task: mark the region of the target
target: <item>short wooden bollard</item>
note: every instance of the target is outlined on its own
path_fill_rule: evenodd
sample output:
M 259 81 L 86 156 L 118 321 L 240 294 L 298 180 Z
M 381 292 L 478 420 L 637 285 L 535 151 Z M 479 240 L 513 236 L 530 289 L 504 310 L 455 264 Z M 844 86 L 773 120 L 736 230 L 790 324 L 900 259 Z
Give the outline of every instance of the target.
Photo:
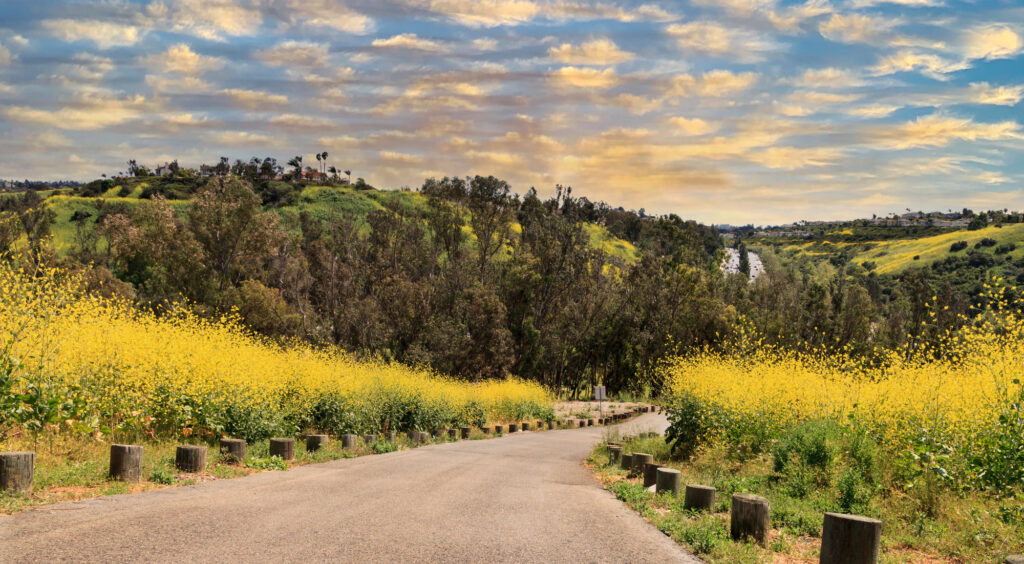
M 609 464 L 614 464 L 612 463 L 618 462 L 620 456 L 622 452 L 622 446 L 611 445 L 608 447 L 609 455 Z
M 440 438 L 444 435 L 443 430 L 439 429 L 435 429 L 431 431 L 431 436 L 436 439 Z
M 292 438 L 271 438 L 269 441 L 269 454 L 272 456 L 280 456 L 284 460 L 292 460 L 294 457 L 294 450 L 295 440 Z
M 731 537 L 736 541 L 749 536 L 761 545 L 765 545 L 769 528 L 769 514 L 770 508 L 768 500 L 762 497 L 750 494 L 733 494 L 732 499 L 730 521 L 730 529 Z
M 657 493 L 672 492 L 673 496 L 678 497 L 681 483 L 681 471 L 666 467 L 662 467 L 657 470 L 655 488 Z
M 586 421 L 581 419 L 581 420 L 578 421 L 578 427 L 580 428 L 584 428 L 586 425 Z
M 713 507 L 716 494 L 716 488 L 708 486 L 698 485 L 688 485 L 685 487 L 684 509 L 698 511 L 713 511 Z
M 528 422 L 522 422 L 521 427 L 523 432 L 528 432 L 530 428 L 530 423 Z
M 407 435 L 409 440 L 413 443 L 416 443 L 420 442 L 420 435 L 418 431 L 408 431 Z
M 483 434 L 487 435 L 491 434 L 491 427 L 487 426 L 480 427 Z
M 429 443 L 431 439 L 429 433 L 425 432 L 420 432 L 420 442 L 425 443 Z
M 537 421 L 536 424 L 536 430 L 540 431 L 544 429 L 544 422 L 542 421 Z
M 502 434 L 504 429 L 503 425 L 495 425 L 494 428 L 495 434 Z
M 387 436 L 387 441 L 394 443 L 397 439 L 397 432 L 395 431 L 388 431 Z
M 138 482 L 141 478 L 142 470 L 143 446 L 112 444 L 110 450 L 109 477 L 127 482 Z
M 341 435 L 342 449 L 351 449 L 356 447 L 357 436 L 355 434 L 347 433 Z
M 447 430 L 447 434 L 450 439 L 457 439 L 457 430 L 453 428 L 451 428 Z
M 643 484 L 645 488 L 656 485 L 656 480 L 657 472 L 662 466 L 655 463 L 645 463 L 643 470 Z
M 518 425 L 514 423 L 512 423 L 508 425 L 508 432 L 510 433 L 514 433 L 518 431 Z
M 570 418 L 565 421 L 565 426 L 569 428 L 572 428 L 576 426 L 575 424 L 575 420 Z
M 10 452 L 0 452 L 0 491 L 19 492 L 27 492 L 31 489 L 34 473 L 35 452 L 14 451 Z
M 820 560 L 820 564 L 877 564 L 882 526 L 882 522 L 876 519 L 860 516 L 825 512 L 824 519 Z
M 631 469 L 632 465 L 632 454 L 620 454 L 620 468 L 627 471 Z
M 328 435 L 322 434 L 316 434 L 306 436 L 306 448 L 307 452 L 314 452 L 318 451 L 326 445 L 328 441 Z
M 548 430 L 553 430 L 555 427 L 555 425 L 553 421 L 549 421 L 548 420 L 547 425 Z
M 364 444 L 369 445 L 377 442 L 378 438 L 379 437 L 375 434 L 367 434 L 363 436 L 363 438 Z
M 587 426 L 593 426 L 595 422 L 596 421 L 592 418 L 591 418 L 587 420 Z
M 1004 564 L 1024 564 L 1024 555 L 1010 555 L 1005 559 Z
M 465 426 L 464 426 L 460 428 L 461 436 L 461 438 L 465 440 L 470 438 L 471 432 L 471 427 Z
M 204 472 L 206 468 L 206 461 L 207 447 L 203 446 L 186 446 L 177 446 L 175 456 L 175 468 L 181 472 L 192 473 Z
M 632 462 L 631 475 L 643 477 L 644 465 L 649 463 L 653 463 L 654 459 L 652 455 L 644 453 L 633 453 Z
M 229 463 L 236 464 L 241 464 L 245 461 L 247 450 L 247 445 L 246 441 L 242 439 L 222 438 L 219 442 L 220 453 Z

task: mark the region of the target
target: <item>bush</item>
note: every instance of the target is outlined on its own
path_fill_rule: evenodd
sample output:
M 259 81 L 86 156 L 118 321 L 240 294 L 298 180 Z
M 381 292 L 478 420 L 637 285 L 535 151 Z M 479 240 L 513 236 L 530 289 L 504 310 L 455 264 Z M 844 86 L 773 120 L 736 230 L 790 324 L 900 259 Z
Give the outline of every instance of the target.
M 968 243 L 965 241 L 959 241 L 952 244 L 948 252 L 957 252 L 965 249 L 968 247 Z
M 695 453 L 698 448 L 711 442 L 715 429 L 714 419 L 711 411 L 704 402 L 700 401 L 696 396 L 685 392 L 677 395 L 667 410 L 670 427 L 665 431 L 666 442 L 670 443 L 673 455 L 689 458 Z
M 1016 245 L 1013 243 L 1004 244 L 999 246 L 994 250 L 995 254 L 1006 254 L 1011 252 L 1016 249 Z

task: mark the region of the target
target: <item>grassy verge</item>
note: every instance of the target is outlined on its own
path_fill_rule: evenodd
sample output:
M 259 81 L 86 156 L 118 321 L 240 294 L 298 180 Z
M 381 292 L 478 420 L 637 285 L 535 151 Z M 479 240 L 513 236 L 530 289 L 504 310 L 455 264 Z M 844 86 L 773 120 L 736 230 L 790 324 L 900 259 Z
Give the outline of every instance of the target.
M 850 512 L 841 507 L 843 496 L 862 496 L 853 512 L 879 518 L 884 522 L 880 561 L 886 563 L 1002 562 L 1006 555 L 1024 552 L 1024 499 L 998 499 L 935 489 L 931 512 L 923 511 L 916 499 L 885 492 L 848 491 L 862 486 L 840 478 L 828 487 L 805 481 L 806 490 L 794 485 L 802 481 L 775 474 L 770 456 L 753 457 L 737 463 L 724 448 L 708 448 L 685 463 L 671 460 L 669 448 L 662 437 L 645 438 L 608 436 L 623 445 L 625 453 L 642 452 L 654 455 L 656 462 L 681 470 L 683 483 L 710 485 L 718 490 L 713 514 L 692 513 L 683 509 L 683 500 L 667 494 L 657 495 L 644 489 L 640 479 L 630 477 L 616 464 L 609 464 L 607 441 L 596 448 L 587 463 L 608 490 L 685 548 L 709 562 L 817 562 L 824 511 Z M 729 507 L 732 493 L 754 493 L 770 499 L 772 528 L 766 546 L 732 541 L 729 536 Z
M 287 461 L 269 455 L 269 440 L 249 443 L 244 464 L 234 464 L 220 454 L 217 446 L 203 442 L 208 448 L 206 472 L 198 474 L 179 473 L 174 466 L 175 449 L 181 442 L 151 442 L 144 445 L 142 479 L 137 485 L 109 479 L 107 475 L 109 466 L 109 443 L 51 436 L 39 441 L 13 440 L 4 442 L 3 450 L 25 450 L 37 453 L 32 493 L 26 494 L 0 493 L 0 514 L 9 514 L 37 506 L 109 495 L 136 493 L 221 479 L 237 478 L 264 471 L 281 471 L 298 466 L 414 448 L 418 446 L 400 434 L 395 443 L 382 440 L 367 444 L 360 437 L 355 448 L 343 449 L 340 440 L 331 439 L 324 448 L 312 453 L 306 452 L 304 440 L 296 439 L 295 459 Z M 486 435 L 474 428 L 469 440 L 499 437 L 503 435 Z M 446 437 L 432 439 L 428 445 L 455 441 Z

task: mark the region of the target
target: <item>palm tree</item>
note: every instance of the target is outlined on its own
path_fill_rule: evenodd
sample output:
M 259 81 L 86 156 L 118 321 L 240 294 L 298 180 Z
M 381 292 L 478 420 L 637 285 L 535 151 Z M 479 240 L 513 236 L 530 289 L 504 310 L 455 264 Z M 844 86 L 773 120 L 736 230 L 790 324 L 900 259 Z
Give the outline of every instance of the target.
M 323 164 L 323 171 L 326 175 L 327 167 L 327 163 L 328 153 L 325 151 L 322 152 Z
M 332 181 L 337 181 L 338 173 L 338 171 L 336 167 L 332 165 L 328 169 L 332 176 Z
M 321 153 L 318 153 L 315 155 L 318 162 L 318 173 L 322 168 Z
M 287 162 L 288 165 L 294 168 L 293 175 L 296 176 L 301 177 L 302 169 L 302 156 L 295 156 Z
M 350 184 L 351 182 L 351 171 L 349 170 L 344 170 L 346 171 L 342 171 L 347 175 L 346 183 Z

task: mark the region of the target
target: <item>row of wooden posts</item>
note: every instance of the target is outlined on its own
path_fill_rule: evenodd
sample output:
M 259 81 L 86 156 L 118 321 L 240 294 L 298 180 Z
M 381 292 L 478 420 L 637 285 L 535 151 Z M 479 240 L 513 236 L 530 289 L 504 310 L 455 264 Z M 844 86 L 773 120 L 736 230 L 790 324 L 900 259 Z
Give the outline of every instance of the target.
M 820 557 L 820 564 L 877 564 L 882 524 L 880 520 L 862 516 L 825 512 Z M 670 492 L 675 497 L 679 497 L 681 484 L 681 471 L 655 464 L 653 455 L 642 453 L 623 454 L 621 445 L 611 442 L 608 446 L 611 464 L 618 462 L 621 468 L 643 479 L 643 487 L 648 488 L 654 486 L 656 493 Z M 749 494 L 734 494 L 731 501 L 730 522 L 730 535 L 735 540 L 752 538 L 761 545 L 766 544 L 770 521 L 770 503 L 765 497 Z M 684 510 L 713 512 L 716 488 L 703 485 L 687 484 L 684 491 Z M 1009 556 L 1004 564 L 1024 564 L 1024 556 Z
M 35 452 L 0 452 L 0 491 L 26 492 L 30 490 L 34 474 Z M 115 444 L 110 447 L 109 476 L 113 479 L 137 483 L 142 477 L 143 446 Z M 206 470 L 207 447 L 199 445 L 184 445 L 176 447 L 175 458 L 175 468 L 182 473 L 200 473 Z M 435 430 L 430 433 L 422 431 L 409 431 L 406 436 L 414 444 L 430 442 L 431 436 L 438 439 L 446 435 L 450 439 L 470 439 L 472 427 L 464 426 L 459 429 Z M 244 462 L 248 445 L 244 439 L 222 438 L 219 442 L 220 452 L 228 462 L 240 464 Z M 269 443 L 269 454 L 287 460 L 293 460 L 295 449 L 295 438 L 270 438 Z M 651 407 L 638 407 L 631 410 L 615 412 L 607 418 L 597 418 L 598 425 L 629 418 L 635 414 L 648 412 Z M 329 437 L 325 434 L 312 434 L 305 437 L 305 447 L 308 452 L 316 452 L 327 444 Z M 499 435 L 531 430 L 530 421 L 505 425 L 493 425 L 493 432 Z M 359 437 L 355 434 L 342 434 L 340 438 L 343 449 L 355 449 Z M 566 428 L 593 426 L 596 419 L 568 419 L 565 424 Z M 556 429 L 555 421 L 537 421 L 533 429 Z M 372 444 L 378 440 L 378 434 L 367 434 L 362 437 L 365 444 Z M 394 443 L 397 439 L 397 431 L 389 431 L 385 439 Z M 491 434 L 492 428 L 484 425 L 481 429 L 484 434 Z

